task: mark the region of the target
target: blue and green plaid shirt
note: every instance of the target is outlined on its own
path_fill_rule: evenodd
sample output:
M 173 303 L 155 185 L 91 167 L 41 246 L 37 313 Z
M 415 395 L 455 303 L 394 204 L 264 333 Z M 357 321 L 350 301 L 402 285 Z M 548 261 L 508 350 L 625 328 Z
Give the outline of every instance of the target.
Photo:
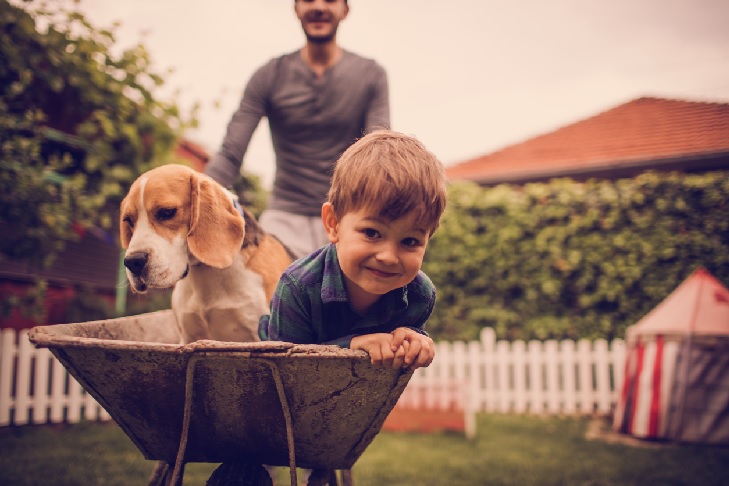
M 409 327 L 427 336 L 423 328 L 434 307 L 435 301 L 435 286 L 421 270 L 413 281 L 404 287 L 392 290 L 386 294 L 363 316 L 356 312 L 348 301 L 344 280 L 338 260 L 335 246 L 330 244 L 293 263 L 283 274 L 271 302 L 271 315 L 263 315 L 259 322 L 259 335 L 261 339 L 306 344 L 332 344 L 349 348 L 351 339 L 358 335 L 377 333 L 388 333 L 399 327 Z

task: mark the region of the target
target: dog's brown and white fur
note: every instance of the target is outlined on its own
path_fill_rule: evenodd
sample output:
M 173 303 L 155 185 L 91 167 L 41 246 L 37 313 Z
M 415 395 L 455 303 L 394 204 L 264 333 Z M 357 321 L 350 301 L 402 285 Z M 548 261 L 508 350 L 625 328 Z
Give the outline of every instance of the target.
M 172 305 L 184 344 L 201 339 L 242 342 L 259 341 L 257 328 L 260 315 L 268 313 L 268 306 L 280 276 L 292 260 L 291 255 L 277 239 L 260 228 L 251 214 L 244 210 L 243 217 L 234 205 L 230 193 L 209 177 L 183 165 L 165 165 L 142 174 L 133 184 L 121 204 L 120 231 L 122 245 L 126 250 L 124 262 L 128 279 L 134 292 L 143 293 L 150 288 L 168 288 L 173 286 Z

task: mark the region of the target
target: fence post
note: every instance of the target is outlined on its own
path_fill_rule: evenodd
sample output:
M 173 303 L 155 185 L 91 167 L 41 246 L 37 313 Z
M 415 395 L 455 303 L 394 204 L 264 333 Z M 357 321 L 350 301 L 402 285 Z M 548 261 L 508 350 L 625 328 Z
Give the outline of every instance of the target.
M 452 343 L 453 345 L 453 358 L 454 376 L 451 382 L 456 387 L 452 391 L 453 396 L 452 400 L 457 408 L 466 410 L 466 403 L 463 391 L 469 384 L 470 380 L 468 374 L 469 363 L 466 360 L 466 344 L 462 341 L 456 341 Z
M 591 344 L 588 340 L 583 339 L 578 341 L 577 345 L 578 381 L 578 410 L 583 414 L 593 414 L 595 403 L 594 396 L 593 369 L 593 364 Z
M 483 373 L 484 383 L 481 391 L 483 398 L 481 401 L 483 411 L 494 411 L 498 402 L 497 391 L 495 385 L 496 380 L 494 362 L 495 364 L 495 332 L 493 328 L 486 327 L 481 330 L 480 337 L 483 355 L 483 365 L 484 369 Z
M 526 413 L 528 400 L 526 383 L 527 367 L 526 342 L 520 340 L 512 343 L 513 365 L 513 375 L 514 385 L 513 389 L 514 397 L 514 411 L 517 413 Z
M 31 372 L 32 362 L 34 358 L 34 349 L 28 338 L 28 330 L 21 330 L 18 336 L 17 369 L 15 393 L 15 412 L 14 423 L 20 425 L 30 423 L 31 395 Z
M 48 419 L 48 410 L 50 403 L 49 391 L 51 362 L 55 359 L 48 349 L 35 349 L 34 391 L 33 418 L 32 423 L 36 424 L 45 423 Z
M 620 339 L 616 339 L 610 344 L 609 363 L 612 369 L 612 373 L 614 377 L 614 385 L 612 388 L 613 398 L 615 399 L 619 390 L 622 388 L 624 377 L 624 367 L 627 349 L 626 348 L 626 343 Z M 612 403 L 616 403 L 614 399 Z
M 470 371 L 468 387 L 468 398 L 471 402 L 470 403 L 474 410 L 479 410 L 485 408 L 485 404 L 483 392 L 484 374 L 483 354 L 481 350 L 481 343 L 478 341 L 469 341 L 467 344 L 467 362 L 470 363 Z
M 543 353 L 543 345 L 541 341 L 531 340 L 527 346 L 527 350 L 529 362 L 529 399 L 530 403 L 529 412 L 536 414 L 542 413 L 545 409 L 545 398 L 544 400 L 545 389 Z
M 555 340 L 547 340 L 544 344 L 544 360 L 546 368 L 547 411 L 552 414 L 556 414 L 560 412 L 560 381 L 559 377 L 560 373 L 559 353 L 558 342 Z
M 571 340 L 565 340 L 560 343 L 559 349 L 562 375 L 562 407 L 561 412 L 569 414 L 573 414 L 576 409 L 576 402 L 577 398 L 576 393 L 575 366 L 576 366 L 575 351 L 575 342 Z
M 10 412 L 12 404 L 12 386 L 15 375 L 15 352 L 16 332 L 12 329 L 2 329 L 0 332 L 0 426 L 10 425 Z
M 498 403 L 498 411 L 505 413 L 510 411 L 512 402 L 512 386 L 510 378 L 510 369 L 511 365 L 510 354 L 510 343 L 504 340 L 496 341 L 495 363 L 494 364 L 497 370 L 497 382 L 496 384 L 499 398 Z
M 64 421 L 64 412 L 66 404 L 66 383 L 70 378 L 62 364 L 59 361 L 54 359 L 52 363 L 51 373 L 50 418 L 51 423 L 60 423 Z

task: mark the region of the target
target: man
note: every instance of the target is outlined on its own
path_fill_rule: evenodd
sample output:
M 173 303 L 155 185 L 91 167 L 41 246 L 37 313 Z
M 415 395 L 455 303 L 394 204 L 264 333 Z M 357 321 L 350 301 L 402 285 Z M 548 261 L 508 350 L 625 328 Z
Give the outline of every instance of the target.
M 268 118 L 276 161 L 276 170 L 270 201 L 260 220 L 261 227 L 276 236 L 298 256 L 303 256 L 328 243 L 320 218 L 321 206 L 325 200 L 334 163 L 350 144 L 371 130 L 389 127 L 389 98 L 386 72 L 380 65 L 341 48 L 335 39 L 339 24 L 348 16 L 349 8 L 346 0 L 295 0 L 295 11 L 306 37 L 306 44 L 299 50 L 273 59 L 256 71 L 247 84 L 240 106 L 233 115 L 220 149 L 207 166 L 205 173 L 228 187 L 239 175 L 240 167 L 252 135 L 262 117 Z

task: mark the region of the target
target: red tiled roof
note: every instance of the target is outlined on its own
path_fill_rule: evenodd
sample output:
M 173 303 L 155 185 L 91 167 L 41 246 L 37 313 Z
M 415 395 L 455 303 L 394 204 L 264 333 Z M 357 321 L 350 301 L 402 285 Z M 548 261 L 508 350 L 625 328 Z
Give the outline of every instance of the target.
M 486 183 L 533 180 L 550 177 L 582 175 L 612 169 L 659 166 L 663 163 L 680 160 L 710 158 L 720 154 L 725 157 L 724 165 L 729 167 L 729 103 L 695 102 L 643 97 L 618 106 L 592 117 L 486 155 L 447 167 L 446 172 L 450 180 L 465 179 Z
M 175 149 L 175 154 L 179 157 L 190 163 L 193 168 L 201 172 L 204 171 L 205 166 L 210 157 L 209 155 L 203 147 L 187 139 L 180 138 Z

